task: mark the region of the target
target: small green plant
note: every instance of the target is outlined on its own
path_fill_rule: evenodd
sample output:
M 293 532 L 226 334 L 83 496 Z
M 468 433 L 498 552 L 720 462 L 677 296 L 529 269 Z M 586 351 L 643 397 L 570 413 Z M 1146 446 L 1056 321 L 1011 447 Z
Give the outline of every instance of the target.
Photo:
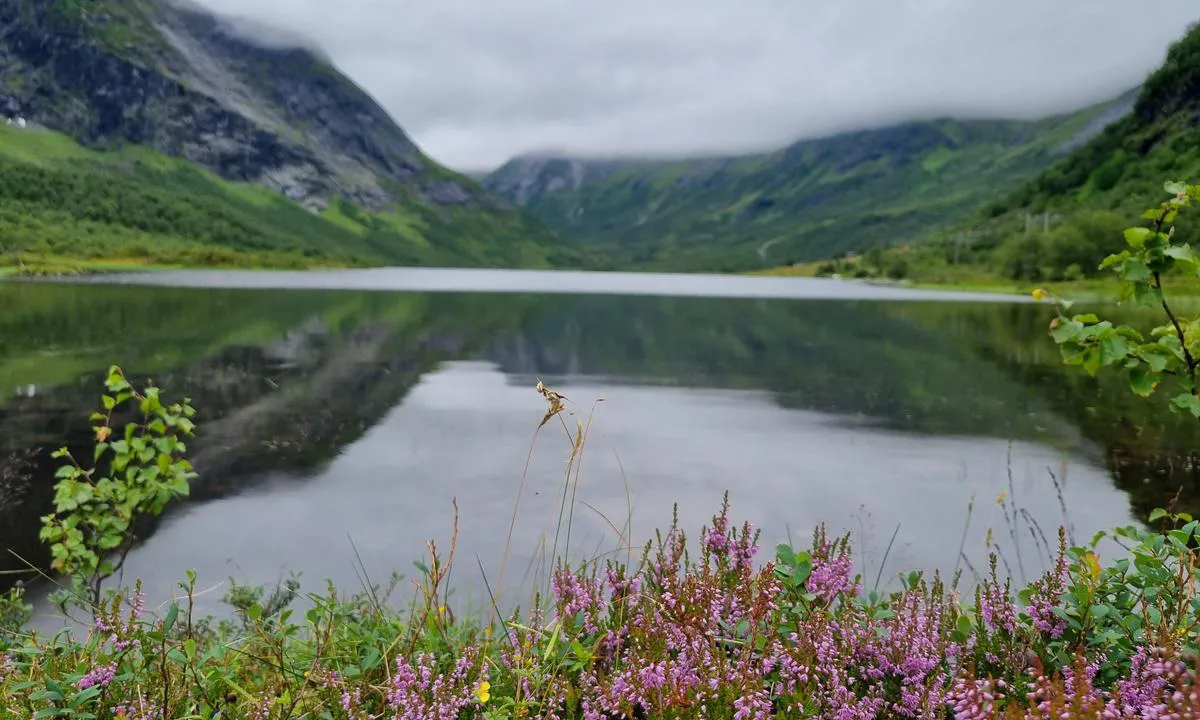
M 32 616 L 32 605 L 26 602 L 23 585 L 19 583 L 6 592 L 0 594 L 0 652 L 14 644 L 21 631 Z
M 1091 376 L 1108 366 L 1127 372 L 1131 389 L 1140 396 L 1150 397 L 1166 378 L 1171 378 L 1181 391 L 1172 399 L 1171 408 L 1200 417 L 1200 319 L 1181 317 L 1169 303 L 1164 293 L 1162 278 L 1169 273 L 1178 272 L 1194 279 L 1200 279 L 1200 258 L 1190 246 L 1176 237 L 1175 223 L 1181 212 L 1200 199 L 1200 186 L 1168 181 L 1164 189 L 1172 196 L 1158 208 L 1147 210 L 1142 216 L 1150 226 L 1133 226 L 1124 231 L 1127 248 L 1106 258 L 1099 267 L 1114 272 L 1123 282 L 1122 298 L 1141 305 L 1162 307 L 1166 322 L 1150 332 L 1149 339 L 1132 327 L 1114 324 L 1093 314 L 1080 314 L 1069 317 L 1062 312 L 1071 304 L 1054 298 L 1059 311 L 1051 324 L 1051 335 L 1059 346 L 1065 363 L 1082 366 Z M 1034 290 L 1035 299 L 1051 298 L 1047 291 Z
M 101 602 L 103 582 L 120 570 L 136 539 L 137 523 L 144 518 L 159 515 L 170 501 L 187 495 L 195 474 L 184 454 L 187 449 L 183 438 L 193 436 L 195 412 L 188 400 L 168 405 L 162 402 L 158 388 L 151 386 L 140 392 L 135 390 L 119 367 L 111 367 L 106 382 L 107 393 L 101 397 L 103 410 L 93 414 L 95 441 L 90 468 L 83 465 L 65 446 L 53 455 L 67 461 L 57 470 L 53 513 L 43 516 L 40 538 L 51 546 L 52 568 L 72 578 L 72 593 L 58 599 L 64 607 L 68 598 L 86 599 L 95 614 Z M 132 411 L 138 418 L 126 423 L 120 432 L 113 432 L 117 416 Z
M 242 584 L 231 578 L 229 588 L 222 598 L 222 602 L 234 609 L 244 626 L 249 627 L 258 622 L 263 622 L 275 617 L 293 603 L 299 593 L 300 583 L 298 575 L 294 573 L 284 581 L 280 583 L 267 595 L 265 586 Z

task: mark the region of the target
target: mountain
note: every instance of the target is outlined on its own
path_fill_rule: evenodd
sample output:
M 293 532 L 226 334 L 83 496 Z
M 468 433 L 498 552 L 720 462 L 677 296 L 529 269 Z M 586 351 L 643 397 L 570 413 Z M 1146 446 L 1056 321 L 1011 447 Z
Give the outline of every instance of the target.
M 1080 204 L 1098 206 L 1116 203 L 1139 207 L 1148 200 L 1157 205 L 1165 178 L 1196 178 L 1200 173 L 1200 24 L 1196 24 L 1169 48 L 1164 64 L 1147 78 L 1130 112 L 1064 159 L 990 207 L 991 215 L 998 215 L 1017 207 L 1035 211 L 1058 210 Z
M 953 276 L 946 263 L 973 266 L 1020 281 L 1069 280 L 1102 275 L 1098 264 L 1109 254 L 1124 247 L 1123 230 L 1136 222 L 1144 210 L 1165 200 L 1165 180 L 1200 181 L 1200 23 L 1171 45 L 1162 66 L 1149 75 L 1131 102 L 1129 111 L 1038 174 L 1004 193 L 947 236 L 915 249 L 909 265 L 938 266 Z M 1185 213 L 1176 226 L 1176 233 L 1192 245 L 1200 244 L 1200 220 Z
M 580 256 L 540 223 L 485 191 L 474 181 L 443 168 L 422 153 L 377 102 L 304 42 L 165 0 L 0 0 L 0 111 L 13 122 L 0 137 L 0 252 L 103 256 L 146 256 L 160 260 L 234 260 L 475 265 L 544 266 L 577 262 Z
M 1134 95 L 1127 95 L 1075 113 L 1035 121 L 934 119 L 801 141 L 776 152 L 748 156 L 669 161 L 532 156 L 515 159 L 486 177 L 484 186 L 524 206 L 561 234 L 612 253 L 621 265 L 680 270 L 744 270 L 836 256 L 874 246 L 907 242 L 958 223 L 1002 192 L 1015 188 L 1128 112 Z

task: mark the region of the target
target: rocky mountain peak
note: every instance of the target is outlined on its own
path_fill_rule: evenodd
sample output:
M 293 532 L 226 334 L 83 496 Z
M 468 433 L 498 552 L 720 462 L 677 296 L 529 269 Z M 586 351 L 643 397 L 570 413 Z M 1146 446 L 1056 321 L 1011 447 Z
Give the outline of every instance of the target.
M 42 0 L 0 0 L 0 111 L 67 133 L 93 148 L 133 142 L 193 161 L 232 181 L 262 182 L 317 211 L 339 195 L 369 210 L 385 210 L 400 192 L 411 192 L 437 205 L 472 203 L 475 193 L 427 159 L 380 105 L 311 47 L 270 34 L 267 42 L 253 42 L 247 29 L 195 6 L 160 0 L 93 0 L 89 2 L 53 3 Z

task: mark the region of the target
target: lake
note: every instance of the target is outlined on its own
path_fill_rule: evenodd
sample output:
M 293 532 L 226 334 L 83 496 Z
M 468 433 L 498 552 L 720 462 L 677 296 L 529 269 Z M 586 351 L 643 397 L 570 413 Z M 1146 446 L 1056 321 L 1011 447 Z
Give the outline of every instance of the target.
M 84 454 L 106 367 L 115 362 L 139 380 L 151 378 L 172 398 L 188 395 L 200 413 L 191 455 L 200 475 L 190 497 L 152 526 L 127 563 L 124 580 L 143 579 L 152 604 L 169 597 L 186 569 L 196 570 L 203 588 L 226 582 L 274 583 L 296 570 L 307 590 L 321 591 L 327 577 L 349 592 L 359 589 L 363 570 L 376 583 L 395 571 L 411 576 L 429 538 L 448 552 L 457 504 L 456 566 L 451 579 L 464 604 L 482 605 L 485 585 L 514 599 L 539 583 L 555 551 L 577 558 L 629 557 L 677 512 L 681 526 L 695 535 L 729 492 L 733 517 L 762 529 L 763 554 L 788 537 L 803 545 L 819 523 L 853 535 L 866 585 L 887 585 L 899 572 L 917 568 L 972 576 L 986 570 L 990 538 L 1001 557 L 1001 572 L 1029 580 L 1044 567 L 1061 525 L 1080 543 L 1098 530 L 1132 522 L 1179 494 L 1182 508 L 1196 507 L 1195 424 L 1163 411 L 1165 403 L 1134 398 L 1119 375 L 1091 378 L 1063 364 L 1045 330 L 1053 309 L 1022 298 L 916 291 L 831 280 L 589 273 L 444 270 L 367 270 L 302 273 L 180 272 L 91 277 L 69 282 L 0 283 L 0 570 L 45 560 L 37 541 L 38 517 L 48 510 L 55 466 L 48 453 L 64 444 Z M 568 411 L 539 427 L 547 405 L 534 388 L 539 380 L 567 397 Z M 202 610 L 217 611 L 221 588 L 201 598 Z M 587 440 L 571 464 L 573 440 L 582 426 Z

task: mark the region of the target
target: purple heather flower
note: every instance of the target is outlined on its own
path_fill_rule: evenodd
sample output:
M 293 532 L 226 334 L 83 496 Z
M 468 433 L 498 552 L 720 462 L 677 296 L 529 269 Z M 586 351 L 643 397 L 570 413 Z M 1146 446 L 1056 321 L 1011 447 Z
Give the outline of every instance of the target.
M 826 543 L 812 554 L 812 566 L 806 585 L 809 592 L 815 595 L 828 605 L 840 594 L 852 595 L 857 593 L 858 589 L 852 578 L 853 561 L 849 552 L 841 551 L 831 557 L 832 547 Z
M 117 670 L 116 663 L 112 663 L 108 665 L 95 668 L 86 674 L 76 682 L 76 687 L 81 690 L 89 688 L 94 686 L 105 687 L 114 680 Z
M 137 700 L 136 704 L 127 704 L 119 705 L 114 708 L 115 717 L 124 720 L 162 720 L 162 714 L 160 709 L 149 702 L 143 694 L 139 694 Z
M 448 673 L 436 671 L 434 655 L 423 653 L 417 656 L 415 665 L 404 658 L 397 659 L 395 673 L 391 679 L 392 689 L 387 692 L 388 705 L 396 711 L 395 720 L 456 720 L 464 709 L 476 702 L 476 690 L 487 678 L 487 666 L 477 662 L 477 651 L 469 647 Z

